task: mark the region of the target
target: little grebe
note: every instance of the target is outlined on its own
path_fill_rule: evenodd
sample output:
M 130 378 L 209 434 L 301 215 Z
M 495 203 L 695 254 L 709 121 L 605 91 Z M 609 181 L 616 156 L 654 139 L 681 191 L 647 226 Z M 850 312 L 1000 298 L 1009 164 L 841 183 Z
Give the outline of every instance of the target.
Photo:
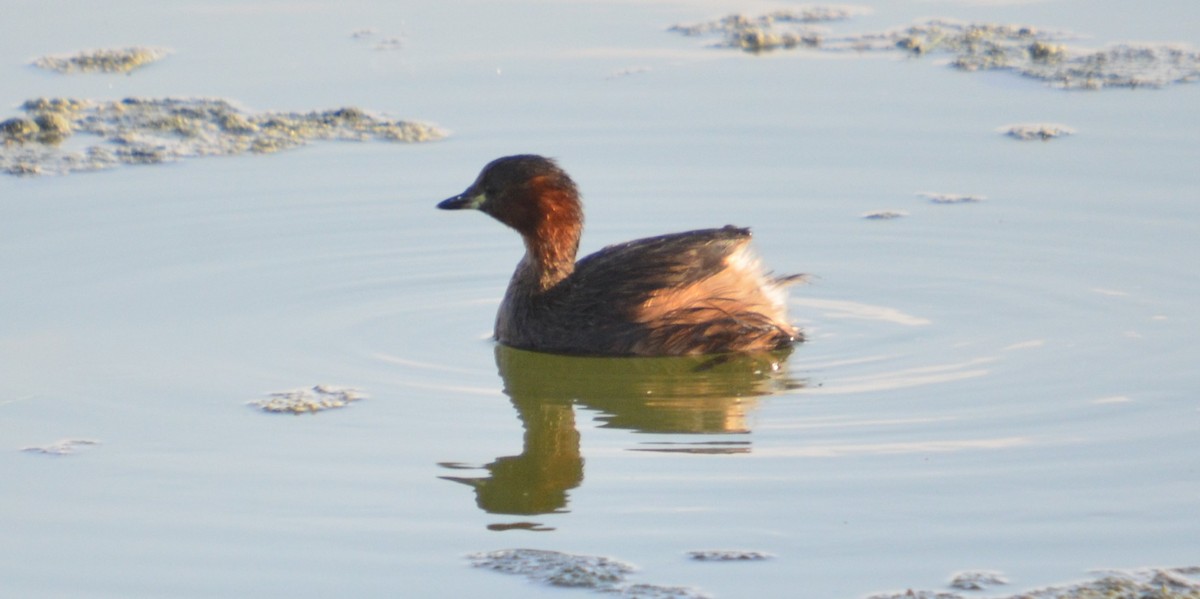
M 438 203 L 440 209 L 478 209 L 519 232 L 527 249 L 510 282 L 495 322 L 495 340 L 513 347 L 553 353 L 618 356 L 659 356 L 780 350 L 802 340 L 801 332 L 787 322 L 784 286 L 802 277 L 769 277 L 749 248 L 750 230 L 729 226 L 664 235 L 610 246 L 575 262 L 583 219 L 579 194 L 573 180 L 551 160 L 534 154 L 502 157 L 489 163 L 463 193 Z

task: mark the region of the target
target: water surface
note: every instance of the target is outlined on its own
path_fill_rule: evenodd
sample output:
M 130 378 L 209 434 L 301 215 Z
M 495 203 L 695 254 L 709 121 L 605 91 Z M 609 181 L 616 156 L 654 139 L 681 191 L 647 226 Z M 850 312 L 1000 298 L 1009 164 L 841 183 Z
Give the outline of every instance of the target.
M 1002 570 L 1014 590 L 1082 578 L 1092 569 L 1195 564 L 1200 536 L 1200 376 L 1197 369 L 1200 223 L 1200 86 L 1068 93 L 1004 73 L 960 73 L 934 60 L 778 53 L 752 57 L 665 32 L 671 24 L 777 8 L 767 3 L 262 3 L 149 4 L 130 0 L 93 13 L 66 3 L 20 3 L 23 17 L 3 24 L 0 99 L 10 117 L 30 97 L 220 96 L 256 110 L 308 111 L 350 106 L 436 123 L 452 133 L 439 144 L 323 143 L 269 156 L 211 158 L 56 177 L 0 179 L 0 471 L 7 482 L 0 498 L 0 578 L 19 596 L 583 596 L 468 566 L 469 553 L 523 547 L 614 557 L 641 567 L 631 581 L 695 587 L 718 597 L 853 597 L 902 588 L 941 588 L 957 570 Z M 555 155 L 583 188 L 588 214 L 583 251 L 635 237 L 729 223 L 753 227 L 759 252 L 774 270 L 815 275 L 792 293 L 792 314 L 810 338 L 789 355 L 765 361 L 596 361 L 540 356 L 497 348 L 487 339 L 499 299 L 522 249 L 514 234 L 481 215 L 438 212 L 433 204 L 464 189 L 487 160 L 517 151 Z M 1100 2 L 892 2 L 842 28 L 882 29 L 932 15 L 1071 28 L 1102 44 L 1132 40 L 1198 42 L 1194 4 L 1161 1 L 1134 15 Z M 173 54 L 130 75 L 55 75 L 26 65 L 38 55 L 126 45 L 168 46 Z M 354 386 L 370 396 L 343 409 L 302 416 L 265 414 L 245 404 L 270 392 L 318 384 Z M 1063 122 L 1078 133 L 1046 143 L 1013 141 L 995 129 L 1016 122 Z M 769 552 L 770 561 L 698 563 L 687 552 L 719 549 Z M 63 439 L 97 440 L 61 457 L 19 451 Z M 402 40 L 399 50 L 378 50 L 350 34 L 365 27 Z M 980 203 L 933 204 L 920 192 L 985 195 Z M 907 211 L 903 219 L 863 220 L 873 210 Z

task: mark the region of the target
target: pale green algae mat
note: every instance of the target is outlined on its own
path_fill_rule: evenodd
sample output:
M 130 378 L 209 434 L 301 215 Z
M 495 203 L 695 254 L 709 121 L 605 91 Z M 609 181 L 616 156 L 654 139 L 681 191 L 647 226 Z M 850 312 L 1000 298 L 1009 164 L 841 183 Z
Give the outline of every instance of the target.
M 1120 44 L 1097 50 L 1074 47 L 1068 43 L 1078 39 L 1078 35 L 1061 31 L 1050 31 L 1027 25 L 959 22 L 947 19 L 935 19 L 886 31 L 836 35 L 814 24 L 847 20 L 870 11 L 862 7 L 825 6 L 784 10 L 758 15 L 735 14 L 713 21 L 672 26 L 669 30 L 689 36 L 718 36 L 715 46 L 741 49 L 752 53 L 799 48 L 823 52 L 899 52 L 914 56 L 937 55 L 952 56 L 951 66 L 965 71 L 1006 70 L 1066 89 L 1084 89 L 1158 87 L 1200 80 L 1200 52 L 1170 44 Z
M 42 98 L 26 101 L 23 106 L 27 116 L 0 121 L 0 170 L 17 175 L 58 174 L 105 169 L 121 165 L 162 163 L 193 157 L 275 152 L 304 145 L 315 140 L 421 142 L 443 139 L 445 132 L 429 124 L 382 118 L 352 107 L 303 113 L 245 112 L 226 100 L 198 98 L 131 98 L 115 101 L 97 101 L 67 98 Z
M 157 61 L 167 56 L 171 51 L 162 48 L 142 47 L 87 50 L 68 55 L 51 55 L 38 58 L 33 63 L 35 67 L 67 74 L 74 73 L 101 72 L 110 73 L 126 73 Z
M 988 595 L 998 599 L 1200 599 L 1200 582 L 1196 577 L 1200 572 L 1200 567 L 1179 568 L 1149 568 L 1133 570 L 1116 570 L 1101 572 L 1101 576 L 1095 580 L 1067 585 L 1058 585 L 1002 596 Z M 1007 580 L 997 572 L 965 572 L 954 576 L 948 586 L 955 591 L 995 591 L 996 586 L 1007 584 Z M 873 595 L 866 599 L 961 599 L 972 596 L 950 591 L 910 590 L 902 592 Z
M 703 599 L 710 596 L 701 590 L 690 587 L 628 582 L 637 571 L 637 566 L 613 558 L 531 549 L 508 549 L 469 555 L 472 566 L 524 577 L 533 582 L 554 587 L 588 590 L 609 595 L 646 598 Z M 1200 567 L 1105 570 L 1097 579 L 1072 584 L 1058 585 L 1011 594 L 988 596 L 998 599 L 1200 599 Z M 866 599 L 965 599 L 963 592 L 995 591 L 1009 583 L 1002 573 L 988 571 L 970 571 L 954 574 L 947 583 L 948 590 L 912 590 L 872 595 Z M 720 562 L 765 560 L 773 557 L 757 551 L 691 551 L 687 556 L 694 560 Z
M 269 413 L 312 414 L 326 410 L 345 407 L 365 397 L 358 389 L 336 387 L 328 385 L 316 385 L 311 388 L 290 390 L 270 393 L 266 398 L 251 401 L 247 404 Z
M 306 112 L 253 112 L 242 110 L 228 100 L 212 98 L 167 98 L 127 98 L 116 102 L 75 98 L 39 98 L 27 100 L 21 107 L 25 115 L 0 121 L 0 171 L 15 175 L 64 174 L 79 171 L 91 171 L 132 164 L 153 164 L 193 157 L 277 152 L 319 140 L 362 141 L 370 140 L 411 143 L 441 140 L 447 132 L 431 124 L 386 118 L 352 107 Z M 75 54 L 40 57 L 32 63 L 36 67 L 65 74 L 92 73 L 128 73 L 166 57 L 171 51 L 160 48 L 133 47 L 82 51 Z

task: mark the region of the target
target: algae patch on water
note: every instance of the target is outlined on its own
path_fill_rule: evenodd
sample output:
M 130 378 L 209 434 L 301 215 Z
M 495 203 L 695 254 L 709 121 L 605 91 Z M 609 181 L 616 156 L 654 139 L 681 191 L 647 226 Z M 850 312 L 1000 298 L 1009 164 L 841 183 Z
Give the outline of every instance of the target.
M 856 15 L 869 13 L 869 9 L 855 6 L 827 5 L 815 5 L 780 10 L 757 16 L 732 14 L 717 20 L 692 24 L 680 24 L 672 26 L 669 30 L 689 36 L 716 34 L 725 38 L 718 45 L 737 48 L 756 53 L 782 48 L 794 48 L 799 46 L 816 47 L 822 45 L 824 30 L 816 28 L 812 24 L 846 20 Z
M 1032 26 L 936 19 L 883 31 L 835 35 L 827 29 L 814 27 L 813 23 L 846 20 L 864 11 L 855 7 L 816 6 L 795 10 L 798 14 L 811 13 L 813 18 L 781 18 L 775 13 L 753 16 L 736 14 L 703 23 L 673 26 L 668 30 L 690 36 L 719 36 L 718 47 L 736 48 L 752 53 L 801 48 L 823 52 L 894 52 L 913 57 L 932 55 L 949 56 L 952 67 L 967 71 L 1003 70 L 1043 81 L 1063 89 L 1084 89 L 1158 87 L 1200 80 L 1200 53 L 1183 46 L 1159 43 L 1114 45 L 1101 49 L 1077 48 L 1066 44 L 1077 37 L 1066 32 L 1043 30 Z
M 129 47 L 125 48 L 85 50 L 71 55 L 51 55 L 38 58 L 33 61 L 33 66 L 66 74 L 95 72 L 110 73 L 125 73 L 160 60 L 170 53 L 168 49 L 149 47 Z
M 892 220 L 908 216 L 908 212 L 900 210 L 877 210 L 875 211 L 870 211 L 862 214 L 861 217 L 868 220 Z
M 928 199 L 931 202 L 937 204 L 952 204 L 975 203 L 981 202 L 986 200 L 986 196 L 977 195 L 930 192 L 920 192 L 915 195 Z
M 509 574 L 521 575 L 535 582 L 557 587 L 586 589 L 617 596 L 648 598 L 700 599 L 707 596 L 690 587 L 668 586 L 643 583 L 628 584 L 625 579 L 637 569 L 633 565 L 607 557 L 571 554 L 554 551 L 530 549 L 508 549 L 474 554 L 467 556 L 472 566 Z
M 60 440 L 46 445 L 33 446 L 29 446 L 21 448 L 23 452 L 47 455 L 62 456 L 75 454 L 78 447 L 82 447 L 98 445 L 99 441 L 90 439 L 72 438 Z
M 1003 126 L 996 131 L 1013 138 L 1024 141 L 1047 141 L 1072 135 L 1076 132 L 1071 128 L 1064 125 L 1049 123 L 1034 123 L 1032 124 L 1016 124 Z
M 993 571 L 966 571 L 954 575 L 949 582 L 949 586 L 954 589 L 975 591 L 984 590 L 992 586 L 1008 584 L 1008 580 L 1001 573 Z
M 1200 599 L 1200 567 L 1184 567 L 1180 568 L 1146 568 L 1131 570 L 1116 570 L 1104 572 L 1102 578 L 1074 584 L 1050 586 L 1026 591 L 996 599 Z M 994 572 L 973 572 L 956 575 L 950 582 L 951 588 L 970 591 L 989 590 L 989 586 L 1006 584 L 1007 580 L 1001 574 Z M 967 596 L 955 592 L 909 589 L 903 592 L 888 593 L 871 595 L 868 599 L 963 599 Z
M 365 397 L 359 390 L 351 388 L 337 387 L 326 385 L 318 385 L 307 389 L 299 389 L 270 393 L 266 398 L 252 401 L 248 403 L 266 412 L 298 414 L 315 413 L 332 409 L 342 408 Z
M 435 125 L 382 117 L 354 107 L 308 112 L 245 112 L 227 100 L 206 98 L 127 98 L 116 102 L 68 98 L 40 98 L 27 101 L 21 106 L 27 115 L 0 122 L 0 169 L 11 174 L 57 174 L 109 168 L 125 164 L 153 164 L 193 157 L 275 152 L 304 145 L 314 140 L 375 141 L 415 143 L 442 139 L 447 134 Z
M 772 559 L 774 556 L 768 553 L 759 551 L 733 550 L 705 550 L 701 551 L 689 551 L 687 555 L 691 559 L 696 561 L 713 562 L 761 561 Z

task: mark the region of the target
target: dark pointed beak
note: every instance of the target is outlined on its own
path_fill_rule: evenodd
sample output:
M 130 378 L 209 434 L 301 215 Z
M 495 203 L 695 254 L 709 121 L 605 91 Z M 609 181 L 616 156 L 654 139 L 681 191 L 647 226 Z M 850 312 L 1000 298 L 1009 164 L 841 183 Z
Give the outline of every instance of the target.
M 464 194 L 460 194 L 442 201 L 437 204 L 437 208 L 445 210 L 453 210 L 466 208 L 469 203 L 469 199 Z
M 480 206 L 485 198 L 483 194 L 474 192 L 470 189 L 462 193 L 453 197 L 447 199 L 437 204 L 437 208 L 446 210 L 475 209 Z

